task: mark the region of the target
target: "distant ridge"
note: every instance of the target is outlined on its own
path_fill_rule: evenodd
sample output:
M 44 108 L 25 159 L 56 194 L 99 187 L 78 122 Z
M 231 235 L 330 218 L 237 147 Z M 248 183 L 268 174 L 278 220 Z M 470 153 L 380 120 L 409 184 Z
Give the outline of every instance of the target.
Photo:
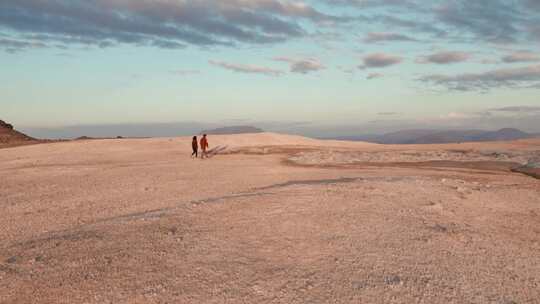
M 381 135 L 367 135 L 361 136 L 339 137 L 334 139 L 361 141 L 365 141 L 383 144 L 429 144 L 448 143 L 471 142 L 500 141 L 505 141 L 529 138 L 539 137 L 538 134 L 530 134 L 514 128 L 504 128 L 496 131 L 472 130 L 453 130 L 449 131 L 437 130 L 406 130 L 389 133 Z
M 201 134 L 218 135 L 240 134 L 257 133 L 261 133 L 265 132 L 261 129 L 255 127 L 249 126 L 228 126 L 230 127 L 225 127 L 207 130 L 202 131 Z

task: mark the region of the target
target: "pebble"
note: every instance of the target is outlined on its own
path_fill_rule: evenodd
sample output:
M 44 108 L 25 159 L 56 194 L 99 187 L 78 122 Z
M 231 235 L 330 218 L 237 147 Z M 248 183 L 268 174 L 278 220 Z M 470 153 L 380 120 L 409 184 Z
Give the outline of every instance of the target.
M 9 258 L 6 260 L 7 263 L 12 264 L 16 262 L 17 262 L 17 257 L 15 256 L 13 256 Z
M 402 281 L 400 277 L 396 275 L 392 276 L 388 276 L 387 278 L 386 276 L 384 280 L 387 285 L 401 285 L 402 283 Z

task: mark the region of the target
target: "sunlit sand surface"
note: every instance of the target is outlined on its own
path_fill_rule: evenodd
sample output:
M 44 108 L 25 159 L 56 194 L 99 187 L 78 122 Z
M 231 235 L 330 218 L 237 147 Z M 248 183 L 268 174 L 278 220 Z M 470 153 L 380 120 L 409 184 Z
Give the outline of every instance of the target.
M 263 133 L 248 135 L 210 136 L 211 157 L 204 160 L 191 158 L 190 138 L 94 140 L 41 144 L 0 150 L 0 303 L 536 303 L 540 297 L 540 180 L 512 170 L 524 167 L 535 172 L 540 154 L 540 139 L 509 142 L 406 146 L 387 146 L 360 142 L 322 141 L 295 136 Z

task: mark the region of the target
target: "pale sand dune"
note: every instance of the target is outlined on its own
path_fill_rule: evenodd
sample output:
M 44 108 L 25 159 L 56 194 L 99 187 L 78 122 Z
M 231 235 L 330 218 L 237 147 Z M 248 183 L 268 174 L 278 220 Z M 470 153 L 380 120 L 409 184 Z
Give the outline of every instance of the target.
M 524 163 L 536 157 L 540 148 L 540 139 L 507 142 L 409 146 L 388 146 L 359 142 L 323 141 L 294 136 L 263 133 L 209 137 L 211 148 L 221 147 L 220 152 L 208 160 L 190 159 L 190 137 L 176 138 L 93 140 L 34 145 L 0 150 L 0 303 L 536 303 L 540 297 L 540 180 L 510 172 L 505 162 Z M 442 167 L 436 160 L 452 161 L 451 166 Z M 473 162 L 469 167 L 455 164 Z

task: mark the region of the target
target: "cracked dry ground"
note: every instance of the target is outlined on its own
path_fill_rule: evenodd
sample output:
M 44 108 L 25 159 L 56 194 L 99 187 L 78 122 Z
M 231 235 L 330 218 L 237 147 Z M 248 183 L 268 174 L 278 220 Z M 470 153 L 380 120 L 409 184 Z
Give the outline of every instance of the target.
M 540 181 L 522 175 L 483 170 L 391 168 L 316 168 L 287 166 L 282 163 L 283 155 L 220 155 L 206 161 L 194 160 L 179 154 L 175 145 L 167 142 L 141 147 L 139 142 L 87 142 L 24 147 L 0 152 L 0 201 L 3 211 L 0 215 L 0 303 L 502 303 L 540 303 Z M 42 158 L 43 149 L 48 150 L 48 157 Z

